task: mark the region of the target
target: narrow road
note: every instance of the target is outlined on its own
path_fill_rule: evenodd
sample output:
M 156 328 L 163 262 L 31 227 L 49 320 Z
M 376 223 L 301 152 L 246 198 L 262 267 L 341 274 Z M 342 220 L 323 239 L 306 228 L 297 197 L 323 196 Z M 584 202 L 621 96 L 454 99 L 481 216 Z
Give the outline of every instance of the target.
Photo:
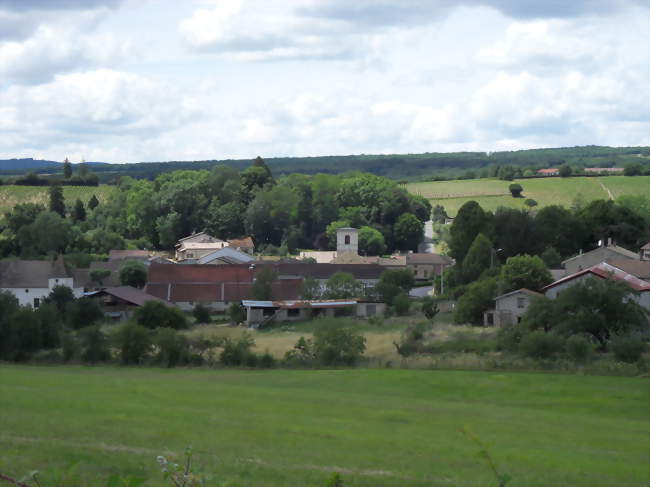
M 419 246 L 418 251 L 422 253 L 434 253 L 435 249 L 435 246 L 433 242 L 433 237 L 434 233 L 433 228 L 433 224 L 432 220 L 425 221 L 424 230 L 424 237 L 422 242 Z
M 597 181 L 605 192 L 608 194 L 609 200 L 614 200 L 614 197 L 612 193 L 604 184 L 599 178 Z

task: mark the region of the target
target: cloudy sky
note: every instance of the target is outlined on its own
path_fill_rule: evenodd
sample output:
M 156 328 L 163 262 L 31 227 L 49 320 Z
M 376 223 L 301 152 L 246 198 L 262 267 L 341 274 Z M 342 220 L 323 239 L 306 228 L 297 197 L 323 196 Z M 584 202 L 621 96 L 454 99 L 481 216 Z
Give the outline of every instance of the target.
M 26 157 L 117 162 L 214 159 L 306 155 L 512 149 L 580 145 L 650 145 L 650 0 L 0 0 L 0 158 Z

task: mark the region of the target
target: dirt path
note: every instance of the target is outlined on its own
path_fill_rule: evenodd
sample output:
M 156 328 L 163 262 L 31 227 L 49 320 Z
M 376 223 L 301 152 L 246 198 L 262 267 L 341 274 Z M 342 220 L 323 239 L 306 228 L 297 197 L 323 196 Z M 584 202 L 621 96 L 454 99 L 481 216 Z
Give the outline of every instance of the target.
M 611 191 L 606 187 L 602 181 L 598 179 L 597 181 L 604 191 L 607 193 L 609 200 L 613 200 L 615 199 Z

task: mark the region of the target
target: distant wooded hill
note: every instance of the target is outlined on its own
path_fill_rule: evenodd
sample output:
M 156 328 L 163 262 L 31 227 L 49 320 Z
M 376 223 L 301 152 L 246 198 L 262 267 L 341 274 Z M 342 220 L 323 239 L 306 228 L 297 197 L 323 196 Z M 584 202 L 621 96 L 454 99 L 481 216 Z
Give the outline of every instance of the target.
M 367 172 L 400 180 L 412 181 L 439 178 L 457 178 L 470 171 L 482 169 L 494 165 L 550 167 L 565 164 L 593 167 L 604 167 L 623 166 L 630 162 L 650 163 L 650 147 L 623 147 L 584 146 L 578 147 L 522 150 L 518 151 L 435 153 L 383 155 L 364 155 L 301 157 L 280 157 L 264 159 L 276 176 L 293 173 L 340 173 L 352 170 Z M 109 182 L 119 176 L 126 175 L 136 178 L 152 178 L 161 173 L 182 169 L 209 169 L 221 163 L 240 170 L 249 166 L 252 159 L 230 160 L 181 161 L 115 164 L 89 163 L 102 182 Z M 0 174 L 21 174 L 31 169 L 45 174 L 61 171 L 61 164 L 53 161 L 42 161 L 31 159 L 0 160 Z

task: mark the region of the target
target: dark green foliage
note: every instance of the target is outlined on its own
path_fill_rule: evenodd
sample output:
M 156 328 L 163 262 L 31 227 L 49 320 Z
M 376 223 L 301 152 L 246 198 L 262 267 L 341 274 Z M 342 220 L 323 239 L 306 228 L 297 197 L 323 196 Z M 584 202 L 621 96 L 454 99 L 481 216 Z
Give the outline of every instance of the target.
M 93 194 L 88 202 L 88 207 L 90 210 L 94 210 L 98 205 L 99 207 L 99 201 L 95 194 Z
M 15 339 L 12 316 L 19 310 L 19 303 L 16 297 L 8 291 L 4 291 L 0 290 L 0 359 L 5 360 L 10 359 L 14 349 L 13 343 Z
M 15 234 L 24 226 L 33 224 L 39 214 L 46 211 L 45 207 L 39 204 L 29 203 L 22 203 L 15 206 L 11 212 L 5 213 L 5 221 L 9 229 Z
M 411 302 L 409 296 L 402 292 L 395 296 L 392 304 L 395 310 L 395 313 L 399 316 L 404 316 L 408 314 L 411 306 Z
M 415 284 L 413 273 L 408 269 L 389 269 L 382 273 L 374 291 L 382 302 L 389 304 L 393 304 L 393 301 L 396 296 L 401 293 L 408 293 Z
M 251 350 L 255 343 L 253 338 L 249 333 L 245 333 L 237 339 L 225 338 L 223 344 L 223 348 L 219 359 L 222 364 L 228 366 L 241 366 L 245 365 L 252 366 L 256 366 L 256 360 L 255 355 Z
M 571 358 L 578 363 L 585 363 L 592 357 L 595 351 L 595 347 L 593 343 L 584 336 L 575 335 L 568 338 L 565 345 L 566 351 L 570 358 Z
M 187 363 L 189 359 L 189 344 L 187 338 L 179 333 L 175 330 L 170 328 L 158 328 L 155 333 L 153 341 L 158 351 L 155 358 L 156 362 L 170 368 L 179 365 L 183 365 Z
M 192 313 L 197 323 L 202 324 L 207 324 L 211 322 L 210 309 L 198 302 L 194 307 Z
M 49 211 L 56 213 L 61 217 L 65 217 L 65 204 L 62 187 L 59 185 L 52 185 L 49 190 Z
M 352 274 L 344 272 L 336 272 L 327 280 L 324 294 L 324 298 L 329 299 L 337 299 L 358 298 L 362 296 L 363 292 L 363 284 L 356 280 Z
M 147 280 L 147 267 L 142 262 L 136 261 L 126 261 L 120 266 L 119 273 L 119 278 L 122 285 L 130 286 L 138 288 L 143 288 Z
M 406 357 L 414 354 L 424 352 L 424 339 L 428 330 L 432 327 L 429 323 L 421 322 L 414 325 L 409 325 L 402 334 L 399 343 L 393 342 L 399 355 Z
M 394 227 L 394 238 L 396 247 L 401 250 L 411 250 L 416 251 L 419 243 L 423 240 L 424 234 L 424 223 L 411 213 L 407 213 L 400 215 Z
M 64 324 L 63 319 L 56 306 L 52 303 L 43 302 L 35 312 L 41 324 L 42 348 L 47 349 L 58 347 L 60 344 L 60 339 Z
M 278 275 L 276 270 L 270 265 L 266 265 L 256 272 L 253 284 L 251 288 L 251 293 L 254 300 L 273 300 L 273 285 L 277 279 Z
M 82 222 L 86 220 L 86 211 L 84 207 L 83 202 L 79 199 L 77 199 L 74 207 L 72 213 L 72 218 L 74 222 Z
M 520 256 L 510 257 L 502 267 L 499 276 L 499 285 L 501 293 L 506 293 L 523 288 L 535 291 L 539 291 L 545 286 L 553 282 L 551 274 L 541 258 L 537 256 L 521 255 Z
M 231 324 L 235 324 L 234 325 L 242 323 L 246 320 L 246 309 L 239 303 L 234 302 L 229 305 L 228 312 Z
M 525 205 L 531 208 L 537 206 L 538 204 L 538 202 L 536 200 L 529 198 L 524 201 L 524 203 Z
M 468 286 L 466 291 L 458 300 L 454 314 L 454 321 L 457 323 L 469 323 L 479 325 L 483 323 L 483 313 L 493 307 L 497 289 L 497 281 L 493 278 L 487 278 L 473 283 Z
M 331 476 L 326 484 L 326 487 L 344 487 L 344 485 L 343 480 L 341 476 L 338 472 L 334 472 Z
M 450 250 L 450 255 L 458 261 L 456 262 L 462 262 L 478 234 L 483 232 L 489 238 L 492 232 L 492 224 L 489 217 L 485 213 L 476 201 L 467 201 L 459 210 L 450 231 L 450 240 L 449 244 Z
M 69 179 L 72 175 L 72 166 L 69 160 L 66 158 L 63 164 L 63 172 L 64 178 Z
M 641 358 L 645 347 L 641 337 L 630 334 L 616 337 L 611 341 L 610 348 L 617 360 L 622 362 L 633 363 L 638 362 Z
M 268 350 L 262 354 L 258 356 L 257 365 L 258 368 L 274 368 L 277 364 L 277 360 L 272 356 Z
M 632 209 L 618 204 L 613 201 L 595 200 L 579 211 L 578 215 L 588 230 L 586 238 L 591 246 L 599 240 L 606 240 L 609 236 L 619 245 L 630 248 L 637 248 L 647 242 L 640 239 L 647 231 L 646 222 L 642 215 L 638 214 Z
M 477 280 L 485 270 L 489 268 L 493 261 L 493 251 L 492 242 L 482 233 L 477 235 L 462 263 L 461 268 L 461 283 L 469 283 Z
M 11 335 L 10 342 L 12 342 L 9 354 L 9 359 L 17 361 L 21 361 L 29 359 L 32 354 L 43 347 L 42 325 L 38 315 L 29 306 L 21 306 L 11 316 L 9 325 Z
M 439 309 L 435 300 L 432 296 L 424 296 L 421 301 L 421 309 L 426 318 L 432 321 L 438 313 Z
M 444 224 L 446 219 L 448 216 L 446 212 L 444 207 L 440 205 L 437 205 L 433 208 L 432 213 L 432 219 L 434 223 Z
M 181 310 L 176 307 L 166 305 L 158 301 L 149 301 L 135 311 L 133 317 L 136 323 L 150 329 L 160 328 L 184 329 L 188 327 L 187 319 Z
M 542 208 L 535 217 L 535 226 L 534 237 L 539 243 L 541 249 L 549 247 L 554 247 L 562 257 L 566 258 L 571 256 L 579 251 L 583 242 L 586 238 L 586 227 L 582 220 L 569 210 L 557 205 L 553 205 Z
M 322 324 L 315 330 L 313 343 L 314 349 L 314 354 L 318 362 L 325 366 L 348 365 L 353 365 L 360 360 L 365 350 L 365 337 L 345 324 L 340 322 L 327 322 Z
M 52 288 L 52 290 L 48 296 L 44 301 L 55 305 L 61 315 L 64 316 L 67 308 L 68 304 L 74 301 L 74 295 L 72 289 L 67 286 L 58 285 Z
M 66 220 L 56 213 L 48 211 L 38 214 L 33 223 L 21 227 L 16 234 L 16 241 L 20 249 L 23 256 L 46 255 L 52 252 L 63 253 L 72 241 L 72 230 L 70 222 Z
M 501 207 L 497 209 L 494 215 L 493 222 L 494 229 L 492 241 L 495 249 L 500 249 L 497 257 L 506 258 L 526 253 L 533 254 L 537 253 L 539 247 L 539 243 L 535 234 L 535 227 L 533 218 L 527 211 Z
M 127 322 L 121 326 L 113 336 L 114 343 L 119 352 L 120 358 L 120 362 L 124 365 L 135 365 L 142 364 L 148 357 L 152 350 L 152 340 L 150 332 L 144 327 L 133 322 Z
M 95 325 L 80 329 L 77 333 L 78 339 L 78 343 L 81 349 L 80 357 L 83 362 L 92 364 L 94 363 L 106 361 L 110 359 L 110 355 L 108 347 L 108 341 L 106 336 L 102 331 L 100 325 Z
M 384 237 L 378 230 L 368 226 L 362 226 L 359 231 L 359 252 L 363 255 L 383 255 L 386 251 L 386 245 Z
M 312 340 L 305 338 L 301 336 L 292 349 L 286 352 L 284 359 L 286 364 L 296 366 L 304 366 L 313 365 L 316 361 L 316 356 Z
M 564 178 L 572 175 L 573 171 L 571 167 L 571 166 L 565 164 L 559 167 L 559 175 Z
M 518 325 L 511 325 L 500 328 L 497 335 L 497 350 L 513 353 L 518 353 L 522 338 L 530 331 L 524 327 L 517 324 Z
M 523 197 L 522 196 L 523 188 L 520 184 L 516 183 L 514 183 L 509 185 L 509 190 L 511 193 L 512 197 L 517 198 Z
M 306 277 L 303 281 L 301 285 L 301 291 L 300 295 L 301 299 L 308 300 L 314 300 L 322 298 L 322 292 L 320 284 L 317 280 L 311 277 Z
M 624 170 L 624 175 L 627 176 L 634 176 L 641 175 L 643 170 L 641 164 L 632 162 L 625 165 Z
M 551 359 L 563 351 L 564 340 L 559 336 L 552 333 L 548 333 L 538 330 L 525 335 L 521 341 L 519 349 L 523 355 L 536 359 Z
M 91 280 L 102 286 L 103 284 L 104 279 L 105 279 L 111 275 L 111 271 L 107 269 L 103 269 L 99 268 L 97 269 L 93 269 L 90 273 Z
M 634 292 L 625 284 L 601 278 L 589 278 L 562 291 L 554 301 L 543 298 L 532 302 L 521 323 L 531 329 L 543 329 L 567 337 L 574 335 L 583 335 L 591 337 L 599 346 L 601 350 L 605 350 L 609 341 L 616 336 L 646 329 L 650 326 L 647 311 L 632 299 Z
M 97 301 L 90 298 L 84 297 L 70 302 L 66 305 L 65 312 L 67 324 L 73 329 L 78 329 L 88 327 L 92 325 L 103 318 L 103 313 Z
M 562 262 L 562 257 L 557 251 L 554 247 L 547 247 L 540 256 L 546 266 L 550 269 L 557 269 L 561 268 Z

